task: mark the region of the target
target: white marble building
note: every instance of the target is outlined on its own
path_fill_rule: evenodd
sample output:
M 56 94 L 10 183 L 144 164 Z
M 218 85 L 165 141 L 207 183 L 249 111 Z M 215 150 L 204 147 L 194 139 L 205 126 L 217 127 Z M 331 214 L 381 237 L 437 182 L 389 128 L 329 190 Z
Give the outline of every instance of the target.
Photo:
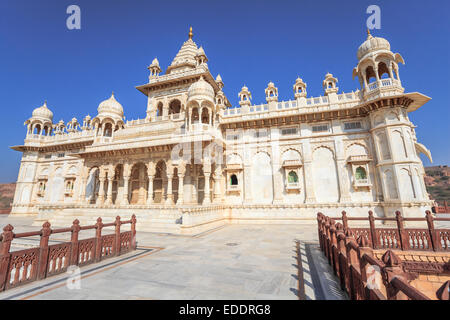
M 56 225 L 68 225 L 76 216 L 83 223 L 91 223 L 99 216 L 111 219 L 117 215 L 127 216 L 134 212 L 138 218 L 138 230 L 193 234 L 228 223 L 301 223 L 315 218 L 318 211 L 331 215 L 347 210 L 348 214 L 366 216 L 369 209 L 381 216 L 393 216 L 397 209 L 406 216 L 422 215 L 431 205 L 424 183 L 424 169 L 419 154 L 424 153 L 431 159 L 430 151 L 417 141 L 415 127 L 407 116 L 431 99 L 417 92 L 405 93 L 399 74 L 399 64 L 404 62 L 400 53 L 392 53 L 388 40 L 370 35 L 357 51 L 357 63 L 352 75 L 360 80 L 360 90 L 339 94 L 338 79 L 327 73 L 323 82 L 324 96 L 308 97 L 306 83 L 298 77 L 293 85 L 293 100 L 280 101 L 277 88 L 271 81 L 265 90 L 267 103 L 253 106 L 249 89 L 244 86 L 239 94 L 239 107 L 232 107 L 222 90 L 225 85 L 219 75 L 214 79 L 208 68 L 206 52 L 193 42 L 192 30 L 164 75 L 156 57 L 148 68 L 150 72 L 149 82 L 136 88 L 148 97 L 146 118 L 124 122 L 124 109 L 113 95 L 98 106 L 98 114 L 92 119 L 87 115 L 81 124 L 75 118 L 68 122 L 53 123 L 53 114 L 45 104 L 33 111 L 31 118 L 26 121 L 27 133 L 24 144 L 12 148 L 23 153 L 13 206 L 12 215 L 35 215 L 37 225 L 45 219 Z

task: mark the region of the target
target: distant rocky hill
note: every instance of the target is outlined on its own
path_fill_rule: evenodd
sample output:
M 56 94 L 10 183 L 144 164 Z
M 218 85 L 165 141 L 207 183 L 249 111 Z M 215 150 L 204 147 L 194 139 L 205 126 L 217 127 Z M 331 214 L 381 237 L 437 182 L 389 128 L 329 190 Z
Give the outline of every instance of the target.
M 450 168 L 445 165 L 441 166 L 426 167 L 425 170 L 426 171 L 425 182 L 428 192 L 434 200 L 441 201 L 446 200 L 450 200 Z
M 10 206 L 13 200 L 16 184 L 14 183 L 10 183 L 8 184 L 0 184 L 0 214 L 5 213 L 9 213 L 11 209 L 11 207 Z

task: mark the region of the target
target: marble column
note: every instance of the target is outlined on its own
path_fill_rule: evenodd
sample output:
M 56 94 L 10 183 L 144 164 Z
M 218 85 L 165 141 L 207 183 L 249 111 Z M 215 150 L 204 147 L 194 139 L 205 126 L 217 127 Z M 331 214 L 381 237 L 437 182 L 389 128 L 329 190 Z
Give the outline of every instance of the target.
M 213 178 L 214 178 L 214 197 L 213 202 L 216 203 L 220 203 L 221 201 L 221 189 L 220 185 L 221 181 L 221 175 L 216 172 Z
M 106 200 L 106 204 L 112 204 L 112 194 L 113 184 L 114 178 L 113 177 L 109 177 L 107 178 L 108 182 L 107 195 Z
M 172 182 L 173 176 L 172 174 L 168 174 L 167 177 L 167 195 L 166 204 L 170 204 L 170 205 L 174 204 L 173 198 L 172 187 Z
M 84 176 L 81 180 L 80 191 L 79 196 L 79 200 L 81 203 L 85 203 L 86 201 L 86 188 L 87 178 L 85 177 Z
M 130 176 L 123 176 L 124 181 L 123 194 L 122 205 L 128 205 L 129 203 L 128 197 L 129 189 L 129 184 Z
M 96 203 L 98 204 L 102 204 L 104 203 L 105 193 L 104 187 L 105 179 L 106 179 L 105 176 L 100 176 L 99 179 L 99 183 L 100 183 L 99 187 L 99 191 L 98 196 Z
M 185 173 L 180 173 L 182 172 L 178 173 L 179 182 L 178 185 L 178 194 L 177 205 L 181 205 L 183 204 L 184 190 L 184 179 Z
M 145 204 L 145 173 L 142 167 L 139 173 L 139 189 L 138 200 L 138 204 Z
M 192 190 L 192 203 L 194 204 L 198 204 L 198 196 L 197 192 L 198 188 L 198 181 L 196 165 L 194 163 L 191 167 L 191 172 Z
M 204 195 L 203 204 L 209 204 L 211 203 L 210 196 L 210 177 L 211 173 L 209 172 L 204 172 L 204 177 L 205 181 L 204 186 Z
M 154 203 L 153 194 L 153 185 L 154 175 L 149 175 L 148 178 L 148 185 L 147 200 L 147 204 L 149 205 Z

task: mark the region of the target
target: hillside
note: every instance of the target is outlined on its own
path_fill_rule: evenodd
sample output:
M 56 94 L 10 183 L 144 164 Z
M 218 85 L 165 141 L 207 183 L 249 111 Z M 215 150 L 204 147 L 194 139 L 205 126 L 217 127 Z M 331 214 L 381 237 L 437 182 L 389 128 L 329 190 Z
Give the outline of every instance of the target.
M 14 195 L 16 183 L 10 183 L 8 184 L 0 184 L 0 214 L 3 213 L 9 213 L 10 209 L 10 204 L 12 203 Z
M 425 170 L 426 171 L 425 182 L 427 189 L 431 196 L 431 198 L 439 201 L 446 200 L 450 200 L 450 168 L 446 166 L 434 166 L 432 167 L 426 167 Z

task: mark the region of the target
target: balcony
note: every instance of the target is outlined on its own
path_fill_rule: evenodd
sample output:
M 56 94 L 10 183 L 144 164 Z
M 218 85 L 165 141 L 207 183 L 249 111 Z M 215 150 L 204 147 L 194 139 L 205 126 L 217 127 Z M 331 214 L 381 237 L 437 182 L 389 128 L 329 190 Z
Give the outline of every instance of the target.
M 368 84 L 366 89 L 364 93 L 365 98 L 369 100 L 375 99 L 379 96 L 394 95 L 398 93 L 403 93 L 404 89 L 402 86 L 400 81 L 396 79 L 387 78 L 385 79 L 380 79 Z

